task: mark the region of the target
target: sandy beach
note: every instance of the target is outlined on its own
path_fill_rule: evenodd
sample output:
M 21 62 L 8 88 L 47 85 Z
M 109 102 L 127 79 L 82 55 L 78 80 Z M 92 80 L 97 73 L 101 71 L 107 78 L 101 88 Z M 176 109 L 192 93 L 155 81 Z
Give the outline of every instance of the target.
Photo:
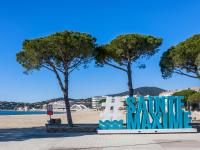
M 49 116 L 45 114 L 43 115 L 0 115 L 0 129 L 17 128 L 21 128 L 38 127 L 45 126 L 45 125 L 49 119 Z M 74 111 L 72 112 L 73 122 L 76 123 L 98 123 L 99 117 L 99 111 L 87 110 L 83 110 L 85 111 Z M 51 117 L 54 118 L 61 118 L 62 122 L 66 124 L 67 123 L 66 118 L 66 113 L 62 113 L 64 114 L 55 114 Z
M 39 127 L 45 126 L 45 125 L 49 119 L 49 116 L 44 114 L 45 115 L 0 115 L 0 129 L 20 128 Z M 72 112 L 73 122 L 76 123 L 98 123 L 100 111 L 89 110 L 86 110 L 82 111 L 74 111 Z M 66 118 L 66 114 L 64 113 L 62 114 L 55 114 L 51 117 L 54 118 L 61 118 L 62 122 L 63 123 L 67 124 Z M 192 116 L 193 120 L 200 120 L 200 112 L 192 112 Z M 123 119 L 125 116 L 125 114 L 123 114 Z
M 60 150 L 79 150 L 83 149 L 88 150 L 101 150 L 106 149 L 110 150 L 117 149 L 115 150 L 125 149 L 130 150 L 134 149 L 147 150 L 145 149 L 160 150 L 198 150 L 200 146 L 200 133 L 192 133 L 184 134 L 186 133 L 176 134 L 129 134 L 103 135 L 99 135 L 95 133 L 66 133 L 68 132 L 60 133 L 47 133 L 44 126 L 49 118 L 47 115 L 2 115 L 0 118 L 0 150 Z M 74 123 L 98 123 L 100 111 L 88 110 L 86 111 L 80 111 L 72 112 L 73 119 Z M 62 114 L 57 114 L 52 116 L 52 118 L 62 118 L 62 123 L 66 123 L 66 113 Z M 192 116 L 197 118 L 195 119 L 200 119 L 200 112 L 194 112 Z

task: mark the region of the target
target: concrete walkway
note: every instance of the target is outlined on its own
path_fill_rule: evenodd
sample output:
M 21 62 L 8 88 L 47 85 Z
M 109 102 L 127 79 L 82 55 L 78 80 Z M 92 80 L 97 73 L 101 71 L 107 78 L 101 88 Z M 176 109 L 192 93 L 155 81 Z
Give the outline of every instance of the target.
M 131 150 L 148 150 L 146 149 L 155 150 L 200 150 L 200 133 L 196 133 L 190 134 L 192 133 L 182 134 L 135 134 L 129 135 L 131 134 L 113 135 L 98 135 L 94 133 L 87 134 L 85 133 L 46 133 L 43 127 L 37 127 L 39 128 L 17 129 L 9 129 L 5 130 L 1 129 L 0 132 L 0 150 L 80 150 L 111 150 L 120 150 L 124 149 Z

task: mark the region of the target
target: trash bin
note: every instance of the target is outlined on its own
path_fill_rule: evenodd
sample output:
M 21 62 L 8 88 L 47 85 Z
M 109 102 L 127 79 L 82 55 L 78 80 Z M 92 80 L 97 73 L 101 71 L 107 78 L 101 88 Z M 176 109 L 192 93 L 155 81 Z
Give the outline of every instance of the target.
M 61 124 L 61 119 L 59 118 L 53 118 L 55 119 L 50 119 L 49 124 Z

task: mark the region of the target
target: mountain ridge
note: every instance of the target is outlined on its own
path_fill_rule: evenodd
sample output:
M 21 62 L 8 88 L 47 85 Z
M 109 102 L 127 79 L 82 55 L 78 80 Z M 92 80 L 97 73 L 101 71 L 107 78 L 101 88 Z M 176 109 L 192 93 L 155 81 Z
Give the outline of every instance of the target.
M 135 88 L 134 91 L 134 95 L 142 96 L 151 95 L 149 96 L 154 96 L 158 95 L 162 92 L 166 91 L 166 90 L 156 87 L 138 87 L 140 88 Z M 110 94 L 106 96 L 124 96 L 128 95 L 128 93 L 130 92 L 127 91 L 123 92 L 115 94 Z
M 38 102 L 28 103 L 18 102 L 14 102 L 0 101 L 0 110 L 5 109 L 17 109 L 19 107 L 29 106 L 31 108 L 41 109 L 44 104 L 48 104 L 52 102 L 55 102 L 63 100 L 63 98 L 61 97 L 59 98 L 54 98 L 46 100 L 45 100 Z M 134 90 L 134 95 L 146 96 L 147 95 L 154 96 L 158 95 L 162 92 L 166 91 L 166 90 L 156 87 L 140 87 L 135 89 Z M 74 103 L 79 102 L 77 101 L 82 101 L 87 102 L 91 101 L 92 97 L 88 97 L 90 98 L 75 99 L 69 98 L 70 101 Z M 110 94 L 106 96 L 124 96 L 128 95 L 128 91 L 124 91 L 126 92 L 123 92 L 115 94 Z

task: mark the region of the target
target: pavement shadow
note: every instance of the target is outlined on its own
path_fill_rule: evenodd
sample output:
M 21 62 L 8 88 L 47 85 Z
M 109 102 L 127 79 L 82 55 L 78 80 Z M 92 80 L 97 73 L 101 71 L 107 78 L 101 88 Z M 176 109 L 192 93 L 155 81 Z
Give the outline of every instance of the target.
M 20 141 L 32 139 L 39 138 L 50 138 L 71 137 L 81 136 L 88 135 L 92 135 L 97 133 L 95 132 L 84 132 L 76 133 L 78 132 L 72 133 L 63 132 L 59 133 L 50 133 L 46 132 L 46 128 L 43 126 L 39 127 L 35 127 L 25 128 L 18 128 L 4 129 L 0 129 L 0 142 L 16 141 Z
M 17 141 L 21 141 L 38 138 L 54 138 L 71 137 L 75 137 L 79 136 L 92 135 L 96 134 L 96 132 L 57 132 L 55 133 L 47 132 L 45 126 L 41 126 L 39 127 L 21 128 L 2 129 L 0 129 L 0 142 Z M 192 126 L 198 129 L 198 134 L 200 131 L 200 123 L 196 123 Z
M 116 149 L 114 148 L 121 149 L 128 149 L 132 148 L 131 149 L 135 148 L 139 146 L 143 146 L 144 148 L 144 146 L 155 145 L 160 144 L 158 145 L 166 144 L 168 145 L 173 144 L 177 144 L 182 143 L 185 141 L 177 140 L 176 141 L 172 141 L 156 142 L 142 144 L 138 144 L 124 145 L 116 145 L 106 146 L 92 147 L 76 148 L 52 148 L 49 150 L 99 150 L 111 148 L 112 149 Z

